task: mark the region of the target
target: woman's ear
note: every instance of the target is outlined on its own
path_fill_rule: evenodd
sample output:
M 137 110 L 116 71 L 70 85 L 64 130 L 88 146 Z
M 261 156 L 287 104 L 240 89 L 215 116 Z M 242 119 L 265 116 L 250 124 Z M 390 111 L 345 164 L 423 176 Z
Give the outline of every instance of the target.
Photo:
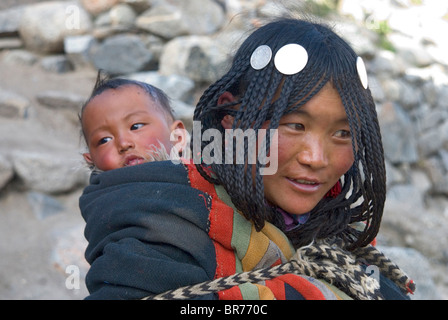
M 220 105 L 230 103 L 235 101 L 236 99 L 233 94 L 227 91 L 226 90 L 218 99 L 218 105 Z
M 224 129 L 232 129 L 233 125 L 234 117 L 230 115 L 225 115 L 221 121 L 221 125 L 222 125 Z
M 231 92 L 225 91 L 218 99 L 218 103 L 219 105 L 231 103 L 235 101 L 236 99 L 233 94 L 229 93 Z M 234 117 L 230 115 L 225 115 L 221 121 L 221 125 L 222 125 L 224 129 L 231 129 L 233 124 L 234 118 Z

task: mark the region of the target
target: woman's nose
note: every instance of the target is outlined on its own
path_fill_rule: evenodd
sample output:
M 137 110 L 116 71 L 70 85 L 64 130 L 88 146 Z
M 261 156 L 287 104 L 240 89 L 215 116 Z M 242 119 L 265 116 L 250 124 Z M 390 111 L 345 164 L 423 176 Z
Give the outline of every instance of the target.
M 302 147 L 298 154 L 298 160 L 301 164 L 317 169 L 322 168 L 328 165 L 328 159 L 326 155 L 324 144 L 317 138 L 309 138 L 302 146 Z

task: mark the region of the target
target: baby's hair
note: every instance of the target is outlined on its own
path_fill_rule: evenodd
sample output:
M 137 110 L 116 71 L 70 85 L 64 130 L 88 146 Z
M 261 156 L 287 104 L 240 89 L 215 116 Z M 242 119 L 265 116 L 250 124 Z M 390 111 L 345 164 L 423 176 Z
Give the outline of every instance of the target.
M 363 87 L 357 71 L 357 55 L 350 46 L 329 27 L 309 21 L 293 19 L 282 19 L 268 24 L 256 30 L 244 42 L 235 55 L 231 68 L 223 77 L 208 88 L 199 101 L 195 110 L 194 119 L 201 121 L 203 131 L 213 127 L 224 132 L 221 121 L 226 114 L 234 117 L 233 126 L 244 130 L 250 128 L 257 130 L 269 120 L 269 129 L 277 129 L 281 117 L 301 107 L 311 99 L 329 82 L 339 93 L 346 112 L 352 134 L 354 163 L 347 173 L 341 178 L 342 192 L 334 198 L 323 198 L 311 212 L 309 220 L 303 225 L 285 233 L 296 247 L 306 245 L 316 239 L 338 236 L 351 243 L 349 250 L 369 244 L 378 233 L 385 200 L 385 174 L 384 157 L 379 125 L 373 99 L 370 90 Z M 284 222 L 277 210 L 266 205 L 263 180 L 260 174 L 260 163 L 248 164 L 248 152 L 246 147 L 246 164 L 211 164 L 209 170 L 200 165 L 196 165 L 203 176 L 211 182 L 221 184 L 225 187 L 236 207 L 260 230 L 267 220 L 284 230 Z M 300 72 L 290 75 L 283 74 L 277 70 L 272 58 L 264 68 L 254 69 L 250 62 L 253 51 L 264 44 L 272 50 L 272 57 L 284 46 L 292 43 L 298 44 L 306 50 L 308 57 L 307 65 Z M 218 105 L 218 99 L 226 91 L 230 92 L 239 100 L 229 105 Z M 359 231 L 348 225 L 360 221 L 364 222 L 364 227 Z M 202 147 L 206 147 L 207 141 L 202 141 Z M 240 108 L 231 108 L 237 104 Z
M 128 86 L 132 85 L 137 86 L 145 91 L 153 100 L 156 104 L 157 107 L 161 107 L 161 109 L 165 114 L 168 120 L 174 121 L 175 117 L 172 109 L 169 97 L 160 89 L 147 83 L 140 81 L 122 78 L 111 78 L 105 73 L 101 70 L 99 70 L 97 76 L 96 82 L 89 98 L 84 104 L 81 109 L 79 117 L 81 124 L 82 133 L 85 137 L 82 126 L 82 119 L 84 110 L 91 100 L 105 91 L 111 89 L 117 89 L 124 86 Z

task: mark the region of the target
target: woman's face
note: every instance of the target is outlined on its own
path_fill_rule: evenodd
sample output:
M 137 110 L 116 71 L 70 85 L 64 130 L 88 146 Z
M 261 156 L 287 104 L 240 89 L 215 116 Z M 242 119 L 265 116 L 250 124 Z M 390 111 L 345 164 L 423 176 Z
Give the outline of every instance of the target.
M 328 83 L 307 103 L 293 112 L 282 117 L 278 129 L 278 169 L 275 174 L 263 176 L 266 199 L 271 205 L 275 205 L 292 214 L 304 214 L 312 210 L 331 188 L 336 184 L 340 177 L 348 171 L 354 162 L 354 157 L 350 130 L 347 116 L 338 92 Z

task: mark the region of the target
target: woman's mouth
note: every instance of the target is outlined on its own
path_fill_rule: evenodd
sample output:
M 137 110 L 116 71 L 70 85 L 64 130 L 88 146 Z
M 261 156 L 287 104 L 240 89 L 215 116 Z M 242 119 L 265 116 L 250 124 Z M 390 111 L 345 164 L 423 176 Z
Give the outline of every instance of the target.
M 318 181 L 313 179 L 309 179 L 303 178 L 295 179 L 287 178 L 288 181 L 297 189 L 298 189 L 303 192 L 313 192 L 317 191 L 322 184 Z

